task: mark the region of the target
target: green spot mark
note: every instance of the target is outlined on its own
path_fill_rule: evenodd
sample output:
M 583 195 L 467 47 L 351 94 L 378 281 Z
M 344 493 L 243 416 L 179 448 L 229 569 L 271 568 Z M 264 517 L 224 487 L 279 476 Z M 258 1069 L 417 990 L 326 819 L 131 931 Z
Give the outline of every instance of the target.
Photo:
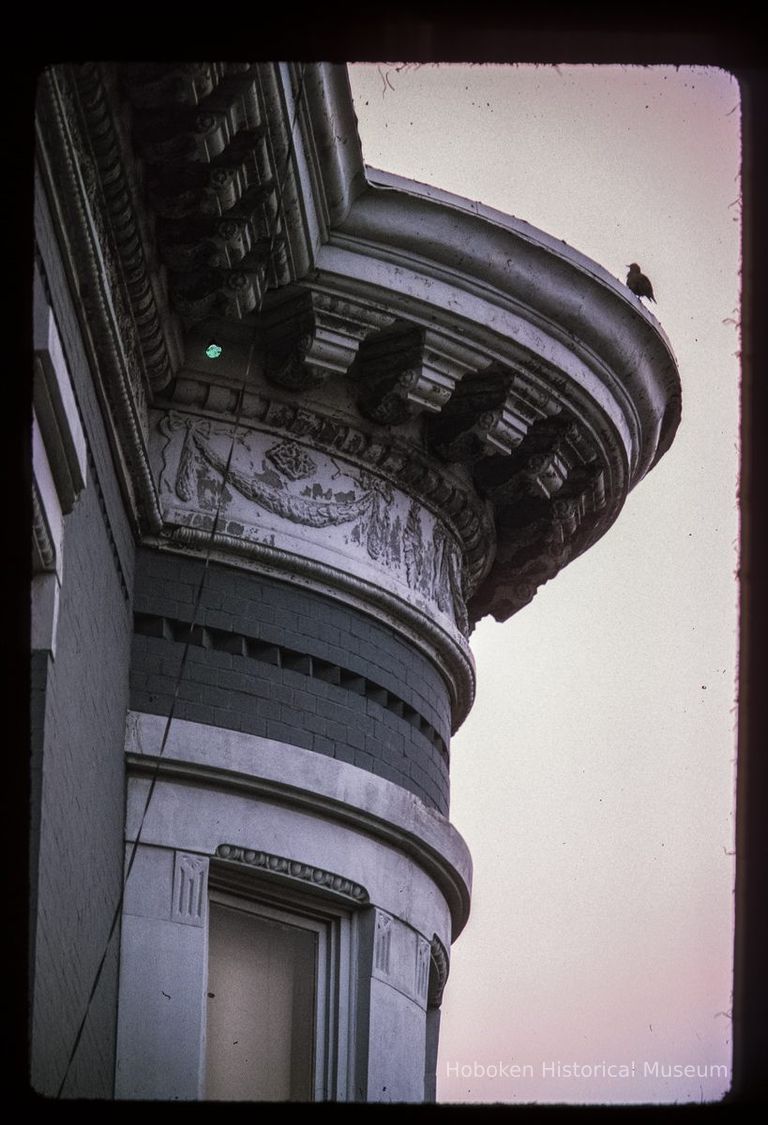
M 211 342 L 206 348 L 205 351 L 206 356 L 211 359 L 216 359 L 222 354 L 222 347 L 216 343 Z

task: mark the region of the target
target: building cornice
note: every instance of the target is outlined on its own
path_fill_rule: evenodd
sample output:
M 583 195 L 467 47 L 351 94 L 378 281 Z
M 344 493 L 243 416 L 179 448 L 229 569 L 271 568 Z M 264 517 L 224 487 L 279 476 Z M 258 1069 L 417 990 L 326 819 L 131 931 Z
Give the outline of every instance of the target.
M 464 535 L 462 631 L 488 612 L 502 621 L 530 601 L 537 587 L 606 533 L 633 487 L 667 450 L 680 420 L 680 384 L 671 347 L 658 323 L 617 279 L 563 242 L 481 204 L 365 167 L 345 66 L 331 64 L 197 63 L 193 64 L 93 64 L 55 69 L 46 79 L 41 100 L 41 158 L 71 246 L 72 273 L 113 416 L 115 445 L 143 533 L 178 534 L 167 522 L 148 457 L 150 408 L 185 409 L 179 397 L 201 382 L 206 411 L 231 424 L 241 416 L 231 397 L 269 384 L 303 415 L 305 407 L 327 417 L 328 426 L 368 427 L 372 448 L 411 442 L 414 468 L 424 453 L 435 471 L 467 482 L 488 514 L 489 535 Z M 233 377 L 195 367 L 203 333 L 232 335 Z

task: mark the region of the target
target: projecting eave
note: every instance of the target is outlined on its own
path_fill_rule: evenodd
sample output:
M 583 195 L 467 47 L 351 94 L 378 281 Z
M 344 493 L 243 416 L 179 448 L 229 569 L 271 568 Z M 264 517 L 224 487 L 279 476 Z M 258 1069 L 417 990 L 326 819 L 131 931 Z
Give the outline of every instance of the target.
M 628 487 L 637 483 L 670 446 L 680 419 L 680 383 L 672 347 L 657 321 L 617 279 L 575 249 L 522 221 L 475 202 L 387 173 L 367 168 L 367 185 L 352 198 L 343 218 L 332 226 L 328 241 L 319 249 L 315 263 L 322 279 L 347 292 L 386 302 L 394 312 L 439 328 L 501 360 L 528 365 L 557 384 L 559 391 L 592 403 L 619 438 L 629 471 Z

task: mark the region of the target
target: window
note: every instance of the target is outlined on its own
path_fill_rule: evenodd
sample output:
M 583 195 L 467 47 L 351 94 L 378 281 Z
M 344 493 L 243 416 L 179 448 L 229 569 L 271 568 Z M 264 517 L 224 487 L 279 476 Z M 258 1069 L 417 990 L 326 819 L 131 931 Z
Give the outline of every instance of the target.
M 32 430 L 32 533 L 31 648 L 55 653 L 60 594 L 63 571 L 62 555 L 65 515 L 71 512 L 86 483 L 87 447 L 58 330 L 39 276 L 35 270 L 33 307 L 34 317 L 34 364 Z
M 351 922 L 348 914 L 313 903 L 310 896 L 286 893 L 257 901 L 214 887 L 210 894 L 206 1046 L 206 1099 L 214 1100 L 273 1101 L 308 1101 L 345 1098 L 347 1085 L 347 1050 L 351 990 L 349 984 Z

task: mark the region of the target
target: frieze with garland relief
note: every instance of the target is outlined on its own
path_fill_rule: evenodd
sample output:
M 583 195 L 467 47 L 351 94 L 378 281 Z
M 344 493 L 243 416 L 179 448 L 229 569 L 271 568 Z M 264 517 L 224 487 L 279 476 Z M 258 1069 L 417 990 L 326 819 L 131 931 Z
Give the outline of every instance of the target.
M 491 505 L 462 481 L 460 472 L 445 467 L 411 441 L 395 432 L 353 424 L 348 418 L 337 417 L 309 408 L 299 401 L 285 401 L 250 390 L 241 393 L 235 388 L 184 376 L 176 380 L 169 408 L 172 414 L 178 408 L 195 416 L 200 412 L 241 419 L 242 427 L 268 428 L 276 434 L 297 439 L 332 456 L 339 455 L 362 470 L 382 478 L 415 498 L 445 524 L 461 543 L 464 592 L 469 598 L 487 573 L 495 539 Z
M 564 409 L 548 415 L 532 400 L 514 409 L 524 424 L 511 449 L 468 434 L 495 404 L 488 394 L 519 397 L 525 385 L 517 371 L 496 378 L 470 377 L 457 389 L 458 407 L 446 406 L 447 424 L 436 431 L 428 427 L 428 444 L 438 447 L 430 458 L 403 434 L 352 426 L 347 420 L 310 410 L 297 402 L 274 400 L 254 391 L 244 392 L 240 406 L 237 390 L 185 377 L 176 382 L 173 398 L 190 407 L 235 415 L 287 437 L 294 436 L 334 457 L 339 454 L 356 465 L 359 483 L 369 474 L 407 491 L 417 501 L 410 511 L 400 513 L 400 527 L 405 530 L 398 564 L 403 562 L 406 587 L 423 595 L 431 588 L 433 608 L 452 617 L 466 636 L 470 624 L 490 612 L 503 620 L 532 599 L 538 586 L 551 578 L 590 542 L 606 506 L 605 473 L 586 432 Z M 457 485 L 462 466 L 450 472 L 439 461 L 443 437 L 453 444 L 463 433 L 479 444 L 464 451 L 475 488 Z M 371 513 L 370 558 L 378 557 L 374 546 L 380 511 L 388 506 L 388 492 L 378 507 L 371 496 L 337 513 L 340 522 L 364 508 Z M 424 537 L 420 507 L 429 507 L 440 527 L 449 528 L 461 543 L 461 553 L 443 549 L 446 541 L 441 534 Z M 223 468 L 223 451 L 213 457 L 198 431 L 190 444 L 214 467 Z M 321 507 L 305 508 L 298 521 L 314 527 L 331 522 Z M 256 499 L 251 480 L 243 485 L 245 495 Z M 464 607 L 469 603 L 469 621 L 465 625 Z M 231 534 L 240 535 L 243 529 L 236 523 Z M 284 501 L 272 499 L 273 510 Z M 329 496 L 314 499 L 328 503 Z
M 468 630 L 459 542 L 430 511 L 380 476 L 325 453 L 263 431 L 233 426 L 174 412 L 159 416 L 156 427 L 159 494 L 167 523 L 198 527 L 200 516 L 207 517 L 212 528 L 218 512 L 218 529 L 223 533 L 293 551 L 344 570 L 351 568 L 360 576 L 384 583 L 424 612 L 442 614 L 465 636 Z
M 429 544 L 443 574 L 435 584 L 438 610 L 445 613 L 450 590 L 456 619 L 464 630 L 462 610 L 454 606 L 468 604 L 470 624 L 492 612 L 501 621 L 532 600 L 537 587 L 551 578 L 592 540 L 606 506 L 606 474 L 586 431 L 567 411 L 535 395 L 522 371 L 491 370 L 462 380 L 442 412 L 429 420 L 425 435 L 436 456 L 428 457 L 402 434 L 388 430 L 370 431 L 300 405 L 245 391 L 241 415 L 334 454 L 340 453 L 360 467 L 405 488 L 459 536 L 463 553 L 441 556 L 441 536 Z M 234 415 L 238 409 L 236 389 L 209 385 L 204 380 L 178 379 L 174 395 L 182 404 Z M 417 507 L 405 516 L 404 557 L 408 587 L 425 589 L 427 554 Z M 514 441 L 491 441 L 482 426 L 495 409 L 514 414 Z M 474 487 L 458 487 L 459 467 L 445 472 L 457 462 L 458 443 L 463 443 L 462 463 L 470 472 Z M 449 466 L 442 467 L 439 458 L 448 453 Z

